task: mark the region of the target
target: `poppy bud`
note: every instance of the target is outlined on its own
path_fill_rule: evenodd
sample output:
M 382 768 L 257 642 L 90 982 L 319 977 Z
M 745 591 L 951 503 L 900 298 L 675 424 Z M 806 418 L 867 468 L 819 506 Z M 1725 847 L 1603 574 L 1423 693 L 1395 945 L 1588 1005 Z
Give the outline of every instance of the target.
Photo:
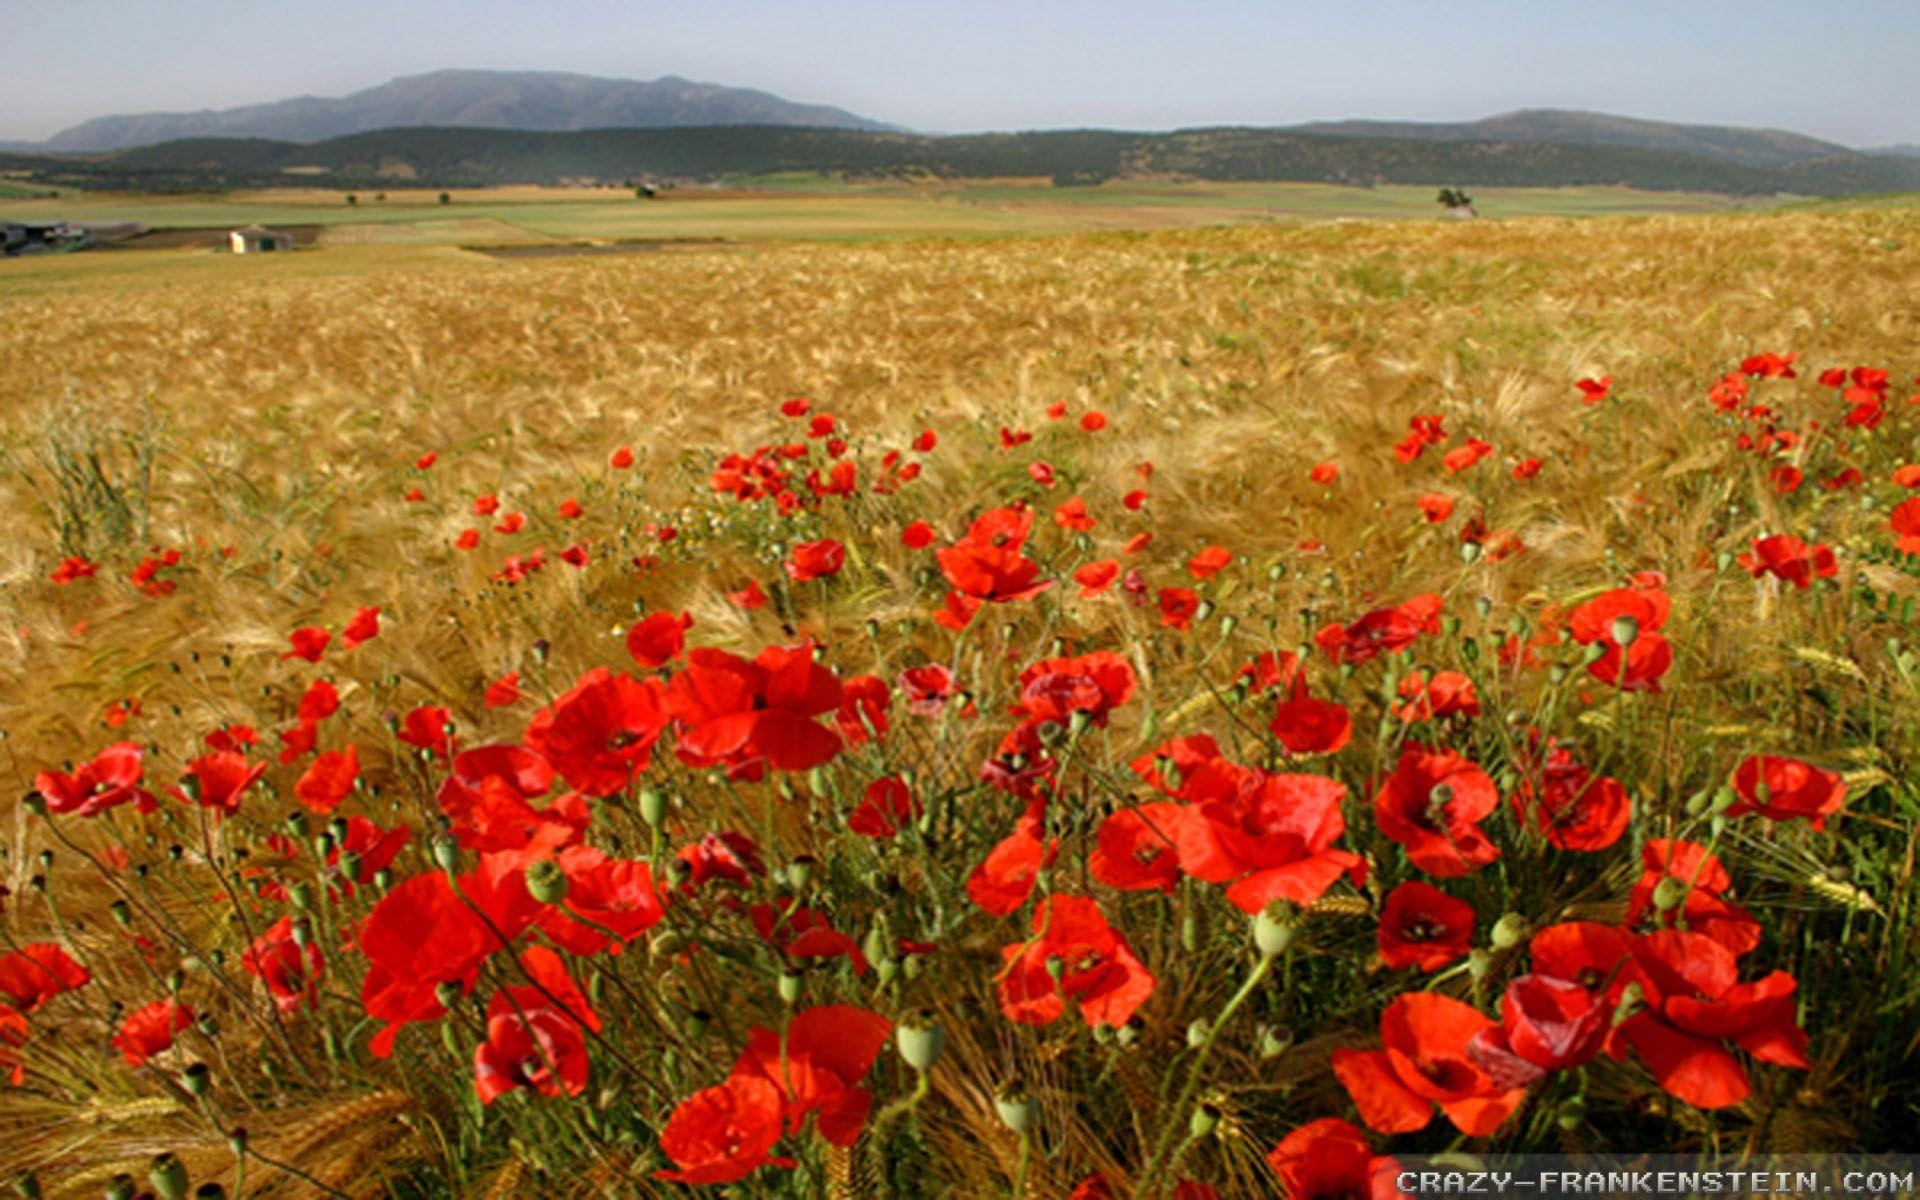
M 1200 939 L 1199 922 L 1196 913 L 1190 910 L 1182 914 L 1180 933 L 1180 940 L 1182 948 L 1190 953 L 1197 951 Z
M 289 889 L 289 899 L 295 909 L 304 910 L 311 908 L 314 900 L 314 892 L 310 883 L 303 880 L 294 883 Z
M 1210 600 L 1204 600 L 1196 607 L 1194 620 L 1203 622 L 1210 618 L 1215 611 L 1217 606 Z
M 190 1181 L 186 1168 L 174 1154 L 167 1152 L 153 1158 L 150 1165 L 149 1179 L 160 1200 L 186 1200 Z
M 110 910 L 115 920 L 122 928 L 130 927 L 132 916 L 130 905 L 123 899 L 115 899 L 110 906 Z
M 302 916 L 292 920 L 289 925 L 290 934 L 296 946 L 301 949 L 306 949 L 312 942 L 312 927 L 309 918 Z
M 1479 596 L 1474 602 L 1474 608 L 1478 616 L 1484 621 L 1489 617 L 1493 607 L 1493 602 L 1491 598 L 1486 596 Z
M 210 1070 L 204 1062 L 196 1062 L 185 1069 L 182 1079 L 183 1086 L 192 1096 L 199 1097 L 205 1095 L 211 1086 Z
M 1583 651 L 1583 665 L 1589 665 L 1598 661 L 1607 654 L 1609 648 L 1605 643 L 1597 641 L 1586 646 Z
M 802 972 L 795 968 L 790 967 L 781 972 L 777 985 L 779 997 L 784 1004 L 790 1006 L 796 1005 L 800 997 L 803 978 Z
M 891 957 L 886 957 L 875 961 L 874 965 L 877 982 L 883 987 L 891 984 L 901 971 L 901 965 L 899 961 Z
M 175 968 L 169 975 L 167 981 L 169 992 L 177 995 L 185 983 L 185 974 L 183 970 Z
M 864 956 L 870 960 L 877 960 L 885 956 L 888 950 L 889 936 L 883 919 L 871 927 L 863 939 L 861 948 Z
M 1507 913 L 1496 922 L 1491 932 L 1491 943 L 1496 950 L 1509 950 L 1517 946 L 1527 938 L 1529 930 L 1527 920 L 1518 913 Z
M 916 1072 L 924 1073 L 937 1062 L 944 1046 L 944 1031 L 931 1012 L 924 1009 L 909 1016 L 896 1027 L 896 1044 L 903 1060 Z
M 995 1098 L 995 1110 L 998 1117 L 1008 1129 L 1023 1136 L 1032 1129 L 1037 1111 L 1035 1103 L 1022 1085 L 1014 1084 L 1001 1091 Z
M 1292 943 L 1296 933 L 1291 909 L 1282 901 L 1274 901 L 1266 906 L 1252 921 L 1253 938 L 1257 949 L 1263 959 L 1271 960 L 1285 953 Z
M 196 1200 L 226 1200 L 227 1193 L 224 1187 L 217 1182 L 209 1182 L 199 1186 L 193 1193 Z
M 1565 667 L 1559 664 L 1553 664 L 1549 669 L 1549 676 L 1550 682 L 1557 685 L 1563 682 L 1567 677 L 1568 673 Z
M 1482 552 L 1481 543 L 1474 541 L 1463 541 L 1460 545 L 1460 553 L 1464 563 L 1471 565 L 1478 560 Z
M 433 858 L 439 867 L 450 874 L 457 873 L 460 863 L 460 852 L 457 842 L 450 836 L 444 834 L 434 837 L 432 845 Z
M 373 878 L 373 885 L 383 894 L 392 887 L 393 874 L 391 868 L 383 867 L 375 872 Z
M 536 661 L 543 665 L 548 661 L 551 647 L 547 639 L 542 638 L 534 641 L 531 645 L 531 649 Z
M 1210 1024 L 1206 1018 L 1197 1018 L 1190 1023 L 1185 1032 L 1185 1039 L 1188 1047 L 1197 1049 L 1206 1042 L 1210 1031 Z
M 816 766 L 809 771 L 808 780 L 809 789 L 816 795 L 831 797 L 836 795 L 830 776 L 824 767 Z
M 918 979 L 922 971 L 922 958 L 916 955 L 907 957 L 900 961 L 900 970 L 908 980 Z M 883 965 L 887 962 L 893 960 L 882 960 Z
M 1058 955 L 1051 955 L 1045 961 L 1045 969 L 1052 980 L 1057 984 L 1063 979 L 1066 966 L 1065 959 Z
M 1491 972 L 1493 965 L 1492 955 L 1483 950 L 1476 949 L 1469 952 L 1467 963 L 1469 974 L 1476 982 L 1485 978 Z
M 1560 1106 L 1555 1117 L 1556 1123 L 1565 1131 L 1572 1132 L 1580 1128 L 1586 1122 L 1586 1105 L 1583 1097 L 1577 1096 L 1571 1097 Z
M 1623 614 L 1614 618 L 1610 627 L 1610 637 L 1623 650 L 1631 647 L 1638 639 L 1641 629 L 1641 623 L 1637 618 L 1629 614 Z
M 1141 1024 L 1138 1017 L 1134 1017 L 1117 1029 L 1115 1033 L 1115 1040 L 1122 1049 L 1129 1048 L 1136 1045 L 1141 1035 Z
M 568 895 L 569 881 L 563 870 L 553 860 L 540 860 L 527 869 L 525 878 L 529 893 L 536 900 L 544 904 L 558 904 Z
M 1665 913 L 1678 908 L 1685 902 L 1689 889 L 1688 884 L 1682 880 L 1671 876 L 1659 880 L 1653 891 L 1653 900 L 1656 910 Z
M 30 1171 L 26 1171 L 17 1176 L 14 1182 L 15 1191 L 26 1200 L 39 1200 L 42 1192 L 36 1175 Z
M 435 986 L 435 998 L 442 1008 L 450 1008 L 461 1000 L 462 993 L 461 985 L 455 981 L 444 981 Z
M 1636 980 L 1627 984 L 1622 993 L 1621 999 L 1614 1012 L 1612 1024 L 1616 1028 L 1645 1008 L 1644 987 Z
M 1293 1041 L 1291 1031 L 1283 1027 L 1264 1027 L 1259 1031 L 1258 1042 L 1258 1053 L 1264 1059 L 1276 1058 L 1291 1048 Z
M 711 1022 L 711 1014 L 703 1010 L 696 1009 L 688 1013 L 684 1025 L 684 1031 L 689 1038 L 697 1039 L 703 1036 Z
M 105 1200 L 135 1200 L 139 1190 L 136 1182 L 130 1174 L 120 1173 L 113 1176 L 106 1186 L 103 1195 Z
M 218 1037 L 219 1025 L 217 1020 L 212 1014 L 203 1014 L 195 1021 L 195 1027 L 201 1035 L 210 1039 Z
M 1719 571 L 1724 572 L 1730 569 L 1736 560 L 1736 556 L 1732 552 L 1722 551 L 1716 557 L 1716 566 Z
M 1714 793 L 1711 806 L 1712 812 L 1716 814 L 1723 814 L 1739 801 L 1738 793 L 1730 787 L 1723 786 Z M 1770 790 L 1763 782 L 1759 782 L 1755 789 L 1755 799 L 1764 804 L 1770 797 Z
M 654 788 L 643 788 L 639 795 L 639 811 L 642 818 L 650 827 L 659 828 L 666 817 L 668 806 L 668 797 L 664 792 Z
M 787 878 L 789 885 L 798 892 L 806 889 L 812 878 L 814 870 L 818 864 L 818 860 L 810 855 L 796 856 L 788 865 Z
M 48 807 L 45 798 L 37 792 L 29 792 L 22 798 L 22 805 L 27 811 L 36 816 L 43 817 L 47 815 Z
M 1202 1139 L 1212 1135 L 1220 1124 L 1222 1112 L 1216 1105 L 1204 1103 L 1196 1107 L 1190 1117 L 1189 1128 L 1191 1136 L 1196 1139 Z

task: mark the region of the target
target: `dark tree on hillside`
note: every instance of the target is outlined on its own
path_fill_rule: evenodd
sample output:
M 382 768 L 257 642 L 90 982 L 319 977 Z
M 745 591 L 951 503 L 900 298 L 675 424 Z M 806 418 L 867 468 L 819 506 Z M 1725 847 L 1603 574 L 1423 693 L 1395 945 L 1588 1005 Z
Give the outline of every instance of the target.
M 1473 202 L 1471 197 L 1461 189 L 1450 187 L 1443 187 L 1438 194 L 1437 200 L 1439 204 L 1450 209 L 1470 207 Z
M 442 205 L 447 205 L 451 203 L 451 198 L 449 192 L 441 191 L 438 196 L 438 202 Z
M 346 202 L 349 206 L 357 206 L 359 199 L 357 195 L 352 193 L 348 193 L 345 198 Z

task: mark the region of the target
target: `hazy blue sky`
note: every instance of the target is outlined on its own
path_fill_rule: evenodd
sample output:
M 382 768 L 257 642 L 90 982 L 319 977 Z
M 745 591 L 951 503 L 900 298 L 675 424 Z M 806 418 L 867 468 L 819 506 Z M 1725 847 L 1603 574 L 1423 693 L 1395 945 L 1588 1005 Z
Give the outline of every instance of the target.
M 304 94 L 339 95 L 400 75 L 447 67 L 561 69 L 646 79 L 665 74 L 766 90 L 932 131 L 1084 126 L 1162 128 L 1211 123 L 1273 124 L 1351 116 L 1461 119 L 1524 106 L 1578 107 L 1677 120 L 1787 127 L 1857 145 L 1920 140 L 1920 0 L 1373 0 L 1153 3 L 1146 0 L 810 0 L 804 4 L 742 0 L 457 0 L 0 0 L 7 45 L 0 81 L 0 138 L 39 138 L 85 118 L 117 112 L 222 107 Z

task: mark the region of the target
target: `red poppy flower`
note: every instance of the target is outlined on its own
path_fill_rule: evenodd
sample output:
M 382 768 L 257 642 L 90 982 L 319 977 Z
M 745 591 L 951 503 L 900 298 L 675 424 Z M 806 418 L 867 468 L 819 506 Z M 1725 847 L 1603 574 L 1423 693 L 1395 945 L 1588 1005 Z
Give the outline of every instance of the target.
M 1480 1031 L 1467 1045 L 1467 1056 L 1501 1086 L 1524 1087 L 1549 1072 L 1580 1067 L 1593 1060 L 1606 1041 L 1612 1025 L 1614 1005 L 1579 983 L 1538 974 L 1519 975 L 1509 983 L 1501 1002 L 1502 1023 Z
M 1596 851 L 1612 847 L 1623 836 L 1631 820 L 1631 801 L 1623 785 L 1616 778 L 1595 776 L 1589 768 L 1575 760 L 1570 750 L 1548 740 L 1542 752 L 1537 752 L 1510 799 L 1516 815 L 1524 822 L 1531 822 L 1557 850 Z
M 520 679 L 518 672 L 510 672 L 489 685 L 483 696 L 483 704 L 489 708 L 506 707 L 518 702 L 521 697 L 519 685 Z
M 1413 865 L 1439 878 L 1451 878 L 1467 874 L 1497 859 L 1500 853 L 1476 824 L 1496 808 L 1500 798 L 1493 782 L 1479 766 L 1454 752 L 1410 744 L 1403 750 L 1394 773 L 1387 777 L 1372 803 L 1380 831 L 1406 848 Z
M 1291 1131 L 1265 1158 L 1279 1179 L 1285 1200 L 1396 1200 L 1401 1194 L 1395 1183 L 1401 1165 L 1392 1157 L 1373 1155 L 1362 1130 L 1339 1118 L 1322 1118 Z
M 1438 523 L 1446 520 L 1454 513 L 1455 501 L 1449 496 L 1438 493 L 1427 493 L 1420 496 L 1417 501 L 1423 517 L 1429 523 Z
M 1799 358 L 1797 353 L 1780 354 L 1774 353 L 1762 353 L 1744 358 L 1739 369 L 1748 376 L 1758 378 L 1796 378 L 1797 374 L 1791 365 Z
M 750 611 L 765 608 L 768 602 L 767 597 L 757 581 L 750 581 L 746 587 L 728 594 L 729 601 L 739 608 Z
M 1568 630 L 1581 645 L 1601 645 L 1605 653 L 1587 664 L 1588 673 L 1598 680 L 1625 691 L 1659 691 L 1659 680 L 1672 665 L 1672 647 L 1659 632 L 1670 611 L 1671 599 L 1661 586 L 1637 586 L 1609 591 L 1574 608 L 1568 616 Z
M 1159 890 L 1172 893 L 1181 875 L 1177 841 L 1178 829 L 1188 812 L 1181 804 L 1155 803 L 1117 810 L 1104 819 L 1098 831 L 1095 848 L 1089 856 L 1089 871 L 1097 881 L 1120 890 Z
M 1088 897 L 1055 894 L 1036 906 L 1030 940 L 1002 948 L 1004 964 L 997 989 L 1002 1013 L 1017 1023 L 1046 1025 L 1065 1013 L 1067 999 L 1073 1000 L 1089 1027 L 1124 1025 L 1155 990 L 1155 978 L 1133 954 L 1124 937 L 1107 922 L 1095 901 Z M 1048 965 L 1051 959 L 1065 964 L 1057 978 Z
M 1754 811 L 1773 820 L 1807 819 L 1815 831 L 1824 830 L 1827 817 L 1840 811 L 1846 800 L 1846 785 L 1840 776 L 1796 759 L 1769 755 L 1759 755 L 1745 758 L 1734 771 L 1733 787 L 1741 799 L 1726 811 L 1730 817 Z
M 1290 754 L 1336 753 L 1349 743 L 1352 731 L 1352 719 L 1347 709 L 1337 702 L 1316 700 L 1303 693 L 1279 704 L 1268 728 Z
M 1246 680 L 1251 690 L 1261 692 L 1284 690 L 1295 693 L 1304 690 L 1305 680 L 1301 672 L 1302 665 L 1300 656 L 1291 651 L 1267 651 L 1259 655 L 1236 673 L 1236 680 Z
M 1085 502 L 1082 498 L 1076 496 L 1056 507 L 1053 514 L 1053 520 L 1056 525 L 1074 532 L 1087 532 L 1094 529 L 1098 523 L 1088 514 Z
M 1654 896 L 1662 880 L 1673 879 L 1684 889 L 1684 900 L 1674 909 L 1658 914 L 1666 927 L 1683 921 L 1687 928 L 1715 939 L 1737 955 L 1748 953 L 1760 943 L 1761 925 L 1744 909 L 1724 897 L 1732 887 L 1732 877 L 1720 860 L 1697 843 L 1680 839 L 1650 838 L 1642 850 L 1643 873 L 1630 894 L 1625 922 L 1637 926 L 1655 908 Z
M 957 695 L 957 686 L 951 670 L 940 664 L 928 664 L 906 669 L 899 680 L 899 687 L 906 700 L 908 712 L 923 718 L 937 718 L 943 710 L 947 701 Z
M 1184 632 L 1190 630 L 1200 608 L 1200 596 L 1192 589 L 1181 587 L 1162 588 L 1157 595 L 1162 627 Z
M 1524 481 L 1536 478 L 1544 466 L 1539 458 L 1530 457 L 1522 460 L 1515 465 L 1512 471 L 1512 478 L 1518 481 Z
M 195 1016 L 189 1007 L 173 999 L 160 999 L 145 1005 L 128 1015 L 111 1041 L 113 1047 L 120 1050 L 127 1065 L 136 1068 L 144 1065 L 150 1058 L 171 1048 L 176 1034 L 187 1029 L 193 1022 Z
M 1791 535 L 1779 534 L 1752 540 L 1752 553 L 1739 555 L 1739 562 L 1756 578 L 1767 573 L 1804 590 L 1817 578 L 1833 578 L 1837 573 L 1837 564 L 1831 545 L 1810 545 Z
M 1002 508 L 989 511 L 974 521 L 967 534 L 953 546 L 937 552 L 936 558 L 947 581 L 956 591 L 978 600 L 993 602 L 1012 602 L 1030 598 L 1052 586 L 1052 581 L 1039 579 L 1039 565 L 1023 557 L 1021 551 L 1034 523 L 1033 511 L 1023 508 Z
M 1090 410 L 1081 417 L 1080 424 L 1084 432 L 1097 432 L 1107 427 L 1108 419 L 1104 413 L 1098 410 Z
M 364 885 L 373 883 L 377 874 L 388 867 L 411 839 L 414 830 L 406 824 L 400 824 L 391 829 L 383 829 L 364 817 L 346 818 L 346 836 L 337 840 L 327 857 L 328 867 L 341 867 L 343 856 L 350 856 L 351 871 L 346 873 L 353 883 Z M 350 883 L 345 890 L 351 892 Z
M 796 1014 L 787 1025 L 784 1036 L 766 1028 L 755 1027 L 729 1078 L 763 1079 L 780 1092 L 786 1128 L 791 1134 L 801 1132 L 809 1115 L 814 1116 L 819 1134 L 831 1144 L 847 1148 L 857 1140 L 872 1105 L 872 1093 L 859 1086 L 894 1029 L 891 1021 L 876 1013 L 844 1004 L 809 1008 Z
M 1443 457 L 1443 466 L 1450 474 L 1466 470 L 1494 453 L 1495 446 L 1478 438 L 1470 438 L 1466 443 L 1447 452 Z
M 685 631 L 693 625 L 693 619 L 685 612 L 678 614 L 655 612 L 647 616 L 630 628 L 626 636 L 626 646 L 630 655 L 640 667 L 650 669 L 660 667 L 681 656 L 685 643 Z
M 1421 881 L 1410 881 L 1396 887 L 1386 898 L 1377 933 L 1377 942 L 1384 963 L 1395 970 L 1415 965 L 1428 974 L 1467 954 L 1477 916 L 1471 904 L 1452 897 Z
M 1582 393 L 1582 403 L 1588 405 L 1598 405 L 1608 396 L 1613 380 L 1611 374 L 1596 378 L 1586 378 L 1576 381 L 1575 385 Z
M 878 840 L 892 838 L 919 817 L 923 809 L 906 783 L 896 777 L 888 776 L 874 781 L 867 786 L 860 804 L 849 814 L 848 827 L 852 832 Z
M 691 651 L 688 666 L 672 679 L 665 697 L 666 710 L 682 727 L 675 750 L 683 761 L 698 768 L 724 764 L 740 778 L 757 778 L 767 765 L 780 770 L 805 771 L 831 760 L 841 750 L 842 737 L 813 718 L 838 709 L 843 699 L 843 684 L 832 672 L 814 661 L 810 645 L 766 648 L 752 661 L 714 648 Z
M 687 865 L 687 876 L 681 891 L 690 894 L 709 881 L 727 882 L 744 887 L 750 886 L 754 877 L 765 874 L 766 868 L 753 841 L 745 835 L 734 831 L 705 834 L 698 842 L 682 847 L 676 858 Z
M 379 618 L 382 610 L 380 606 L 370 606 L 359 609 L 343 628 L 341 636 L 343 644 L 350 649 L 378 636 L 379 631 Z
M 0 996 L 8 1007 L 22 1014 L 32 1014 L 55 996 L 84 986 L 92 980 L 91 972 L 75 960 L 61 947 L 53 943 L 29 943 L 0 957 Z
M 332 715 L 339 709 L 339 695 L 334 685 L 326 679 L 316 679 L 309 685 L 296 710 L 296 717 L 299 722 L 311 725 Z
M 950 591 L 944 599 L 942 608 L 934 614 L 934 622 L 957 632 L 966 628 L 985 602 L 958 591 Z
M 1085 655 L 1041 660 L 1021 671 L 1019 700 L 1012 711 L 1027 721 L 1066 725 L 1076 713 L 1096 727 L 1105 727 L 1109 713 L 1132 698 L 1136 684 L 1134 669 L 1122 656 L 1109 651 L 1097 651 Z
M 446 1012 L 437 995 L 441 983 L 458 984 L 463 994 L 471 989 L 485 960 L 508 939 L 519 935 L 531 923 L 539 907 L 526 892 L 523 877 L 515 872 L 493 879 L 482 869 L 461 877 L 459 894 L 445 873 L 435 871 L 408 879 L 383 896 L 361 924 L 358 940 L 369 966 L 362 983 L 361 1000 L 369 1017 L 390 1023 L 368 1043 L 376 1057 L 389 1057 L 399 1030 L 407 1023 L 437 1019 Z M 280 949 L 273 960 L 291 968 L 286 991 L 297 996 L 308 972 Z
M 49 576 L 49 580 L 57 586 L 66 586 L 80 579 L 93 577 L 98 572 L 98 565 L 81 556 L 76 555 L 64 559 Z
M 324 964 L 320 946 L 310 941 L 303 949 L 294 936 L 290 917 L 283 917 L 257 936 L 243 956 L 242 965 L 247 972 L 261 979 L 266 986 L 277 1008 L 284 1013 L 298 1011 L 302 1006 L 316 1007 L 318 1003 L 318 987 Z
M 1395 456 L 1402 464 L 1408 464 L 1418 459 L 1428 447 L 1445 441 L 1447 436 L 1444 430 L 1444 418 L 1439 415 L 1421 414 L 1410 419 L 1408 435 L 1395 447 Z
M 844 565 L 846 554 L 845 545 L 831 538 L 795 545 L 785 564 L 786 575 L 797 584 L 836 575 Z
M 1034 889 L 1039 872 L 1053 862 L 1058 850 L 1058 839 L 1043 839 L 1041 815 L 1043 809 L 1042 802 L 1036 799 L 1019 821 L 1014 832 L 997 844 L 969 875 L 966 885 L 969 898 L 984 911 L 996 916 L 1010 915 L 1024 905 Z
M 1231 562 L 1233 557 L 1231 552 L 1218 545 L 1209 545 L 1194 555 L 1187 563 L 1187 569 L 1192 578 L 1201 581 L 1210 579 Z
M 153 796 L 138 786 L 143 776 L 142 747 L 129 741 L 110 745 L 68 774 L 52 770 L 36 773 L 33 786 L 46 802 L 50 812 L 91 817 L 132 802 L 140 813 L 152 812 L 156 806 Z
M 319 755 L 295 784 L 295 798 L 309 810 L 323 816 L 330 814 L 349 794 L 358 776 L 359 767 L 356 748 L 349 744 L 343 751 L 329 752 Z
M 1103 560 L 1083 565 L 1074 571 L 1073 580 L 1081 586 L 1080 599 L 1088 599 L 1097 596 L 1108 590 L 1120 574 L 1120 566 L 1116 560 Z
M 836 713 L 836 724 L 846 745 L 853 746 L 863 745 L 873 738 L 884 738 L 889 728 L 889 711 L 892 701 L 892 690 L 884 680 L 872 675 L 860 675 L 843 680 L 841 702 Z
M 1404 703 L 1393 711 L 1402 722 L 1414 723 L 1457 716 L 1471 717 L 1480 715 L 1481 708 L 1474 682 L 1466 675 L 1453 671 L 1441 671 L 1430 674 L 1420 673 L 1410 674 L 1402 680 L 1397 692 Z
M 480 542 L 480 534 L 478 530 L 470 528 L 462 531 L 455 540 L 454 545 L 456 549 L 467 551 L 476 548 Z
M 901 537 L 901 542 L 906 548 L 916 550 L 923 549 L 932 544 L 935 534 L 933 527 L 926 520 L 916 520 L 904 528 Z
M 502 988 L 488 1003 L 488 1038 L 474 1050 L 474 1076 L 476 1091 L 483 1104 L 490 1105 L 499 1095 L 525 1088 L 546 1096 L 578 1095 L 584 1090 L 590 1070 L 583 1031 L 601 1029 L 601 1023 L 554 950 L 536 945 L 521 955 L 521 968 L 533 985 Z
M 1329 485 L 1337 481 L 1340 473 L 1340 467 L 1336 462 L 1326 461 L 1318 464 L 1310 471 L 1309 478 L 1311 482 L 1323 485 Z
M 1423 633 L 1437 633 L 1440 629 L 1439 615 L 1444 603 L 1438 595 L 1422 593 L 1395 607 L 1374 610 L 1348 625 L 1333 624 L 1322 629 L 1315 637 L 1315 642 L 1337 662 L 1360 664 L 1382 653 L 1393 654 L 1407 648 Z
M 1335 1050 L 1332 1061 L 1335 1075 L 1353 1098 L 1368 1126 L 1381 1133 L 1413 1132 L 1429 1125 L 1436 1104 L 1462 1133 L 1478 1138 L 1492 1134 L 1520 1104 L 1525 1088 L 1503 1088 L 1471 1059 L 1467 1048 L 1476 1035 L 1496 1024 L 1466 1003 L 1438 993 L 1420 993 L 1398 995 L 1382 1014 L 1383 1051 Z
M 280 656 L 281 660 L 297 658 L 310 662 L 318 662 L 331 640 L 331 632 L 319 627 L 302 627 L 289 634 L 290 650 Z
M 1806 1034 L 1795 1024 L 1794 978 L 1779 970 L 1756 982 L 1739 983 L 1735 952 L 1704 934 L 1678 930 L 1665 930 L 1634 938 L 1633 954 L 1645 980 L 1647 1007 L 1621 1024 L 1619 1033 L 1668 1093 L 1698 1108 L 1715 1109 L 1739 1104 L 1751 1092 L 1747 1071 L 1722 1043 L 1729 1039 L 1759 1059 L 1779 1065 L 1808 1069 Z
M 778 1087 L 762 1075 L 732 1076 L 723 1084 L 697 1092 L 676 1106 L 660 1136 L 661 1148 L 677 1168 L 655 1170 L 655 1178 L 688 1184 L 713 1184 L 737 1182 L 767 1164 L 791 1168 L 796 1165 L 792 1159 L 770 1157 L 773 1148 L 783 1134 L 783 1095 Z
M 242 754 L 216 751 L 195 759 L 189 764 L 183 785 L 171 791 L 180 800 L 216 810 L 229 817 L 238 812 L 244 792 L 266 772 L 266 764 L 250 764 Z
M 624 790 L 649 763 L 652 749 L 667 723 L 663 685 L 656 679 L 641 680 L 600 667 L 581 675 L 575 686 L 533 716 L 524 737 L 527 747 L 541 755 L 573 788 L 593 797 L 605 797 Z
M 1364 860 L 1332 845 L 1346 832 L 1342 805 L 1347 789 L 1332 778 L 1305 774 L 1275 774 L 1237 766 L 1222 759 L 1184 774 L 1184 793 L 1197 802 L 1175 829 L 1181 871 L 1204 882 L 1228 885 L 1227 900 L 1246 913 L 1258 913 L 1279 898 L 1303 907 L 1316 902 L 1343 873 L 1358 882 L 1364 878 Z

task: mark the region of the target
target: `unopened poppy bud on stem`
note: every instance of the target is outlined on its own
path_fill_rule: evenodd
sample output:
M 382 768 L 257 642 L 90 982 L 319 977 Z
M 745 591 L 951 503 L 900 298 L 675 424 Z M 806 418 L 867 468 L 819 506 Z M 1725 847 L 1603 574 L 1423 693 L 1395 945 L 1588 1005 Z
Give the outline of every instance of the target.
M 1528 936 L 1529 926 L 1525 917 L 1516 913 L 1507 913 L 1498 920 L 1491 931 L 1491 943 L 1496 950 L 1509 950 L 1521 944 Z
M 104 1200 L 135 1200 L 139 1191 L 137 1183 L 131 1175 L 124 1173 L 114 1175 L 103 1191 Z
M 1214 1133 L 1220 1125 L 1222 1114 L 1221 1110 L 1213 1104 L 1203 1103 L 1196 1107 L 1190 1117 L 1189 1124 L 1190 1134 L 1196 1139 L 1206 1138 Z
M 662 791 L 655 788 L 644 788 L 639 795 L 639 811 L 642 818 L 649 826 L 658 828 L 665 819 L 668 809 L 668 796 Z
M 1610 633 L 1612 640 L 1623 649 L 1630 648 L 1638 639 L 1641 629 L 1640 621 L 1632 615 L 1623 614 L 1614 618 L 1611 624 Z
M 460 853 L 458 844 L 451 836 L 443 834 L 435 837 L 432 846 L 432 851 L 435 862 L 443 870 L 451 874 L 458 871 L 460 863 Z
M 197 1062 L 187 1067 L 183 1073 L 182 1082 L 185 1089 L 192 1095 L 196 1097 L 204 1096 L 210 1088 L 210 1070 L 206 1064 Z
M 803 977 L 801 972 L 794 968 L 787 968 L 780 973 L 777 986 L 780 998 L 785 1005 L 792 1006 L 799 1002 Z

